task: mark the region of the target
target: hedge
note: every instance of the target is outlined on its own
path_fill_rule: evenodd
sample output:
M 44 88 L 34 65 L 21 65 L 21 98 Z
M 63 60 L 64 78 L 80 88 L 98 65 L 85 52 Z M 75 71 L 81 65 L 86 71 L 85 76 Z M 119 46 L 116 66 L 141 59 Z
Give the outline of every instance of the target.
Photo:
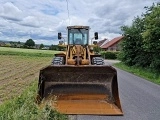
M 103 51 L 102 50 L 101 55 L 104 59 L 118 59 L 118 54 L 121 52 L 116 51 L 112 52 L 114 51 Z

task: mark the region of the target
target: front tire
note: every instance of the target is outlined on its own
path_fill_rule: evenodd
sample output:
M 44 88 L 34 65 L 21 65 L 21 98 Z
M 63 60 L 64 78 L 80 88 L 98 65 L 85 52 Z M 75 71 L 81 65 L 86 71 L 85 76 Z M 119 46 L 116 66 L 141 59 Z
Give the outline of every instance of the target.
M 62 57 L 54 57 L 52 63 L 54 65 L 64 65 L 64 58 Z
M 104 59 L 100 57 L 93 57 L 92 62 L 93 65 L 104 65 Z

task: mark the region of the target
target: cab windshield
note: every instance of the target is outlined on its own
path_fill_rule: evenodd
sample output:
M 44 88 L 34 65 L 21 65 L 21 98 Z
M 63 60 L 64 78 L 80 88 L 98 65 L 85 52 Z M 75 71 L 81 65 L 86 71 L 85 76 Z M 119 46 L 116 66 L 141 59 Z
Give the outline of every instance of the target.
M 72 45 L 77 44 L 84 45 L 88 44 L 88 30 L 84 29 L 71 29 L 67 31 L 69 32 L 68 35 L 68 44 L 74 44 Z

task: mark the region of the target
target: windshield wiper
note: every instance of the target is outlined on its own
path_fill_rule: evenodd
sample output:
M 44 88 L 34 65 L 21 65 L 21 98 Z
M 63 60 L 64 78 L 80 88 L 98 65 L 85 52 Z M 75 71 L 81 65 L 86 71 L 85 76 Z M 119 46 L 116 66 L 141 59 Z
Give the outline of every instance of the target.
M 82 37 L 84 37 L 84 33 L 79 29 L 78 30 L 82 35 Z

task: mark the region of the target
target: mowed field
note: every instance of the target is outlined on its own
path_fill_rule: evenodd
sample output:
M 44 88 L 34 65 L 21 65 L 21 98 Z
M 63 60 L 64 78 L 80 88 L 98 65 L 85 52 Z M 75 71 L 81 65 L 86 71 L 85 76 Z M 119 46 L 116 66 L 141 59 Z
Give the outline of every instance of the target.
M 13 98 L 21 94 L 33 81 L 37 81 L 39 76 L 39 70 L 47 65 L 51 64 L 51 62 L 53 58 L 55 51 L 43 50 L 26 49 L 10 48 L 0 47 L 0 104 L 1 104 L 5 101 Z M 10 54 L 10 53 L 14 53 L 15 54 Z

